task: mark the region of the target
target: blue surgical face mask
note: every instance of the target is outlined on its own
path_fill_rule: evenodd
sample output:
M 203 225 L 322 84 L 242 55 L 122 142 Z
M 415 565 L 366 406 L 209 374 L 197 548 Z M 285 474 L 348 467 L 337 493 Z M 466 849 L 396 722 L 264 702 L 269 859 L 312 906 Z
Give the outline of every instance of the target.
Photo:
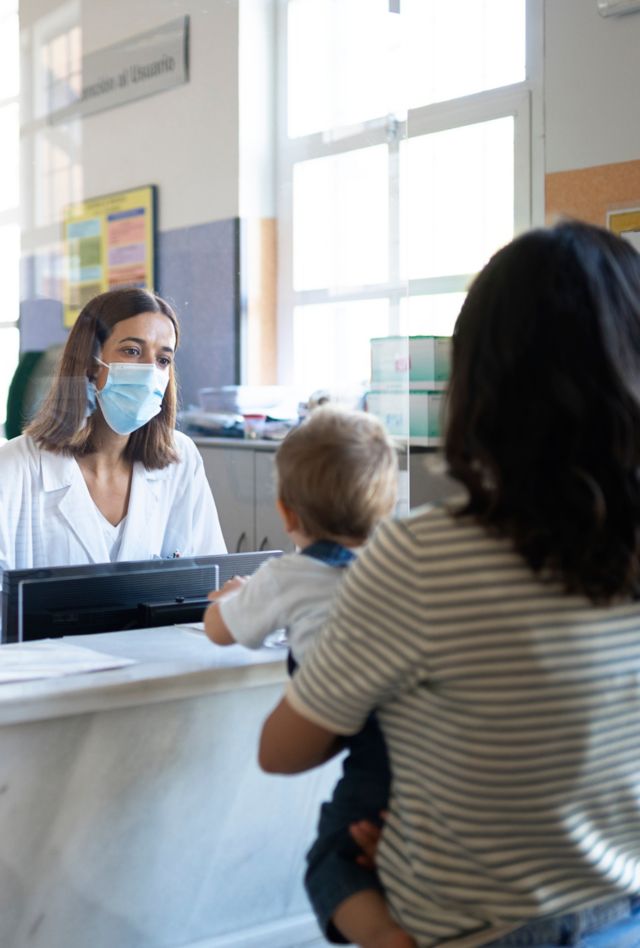
M 85 415 L 86 418 L 90 417 L 96 409 L 97 405 L 95 384 L 87 377 L 86 380 L 86 389 L 87 403 Z
M 115 433 L 126 436 L 141 427 L 160 412 L 162 401 L 169 379 L 169 370 L 163 371 L 153 364 L 127 363 L 112 363 L 108 365 L 96 358 L 98 362 L 109 369 L 105 386 L 100 390 L 96 390 L 96 398 L 105 419 Z

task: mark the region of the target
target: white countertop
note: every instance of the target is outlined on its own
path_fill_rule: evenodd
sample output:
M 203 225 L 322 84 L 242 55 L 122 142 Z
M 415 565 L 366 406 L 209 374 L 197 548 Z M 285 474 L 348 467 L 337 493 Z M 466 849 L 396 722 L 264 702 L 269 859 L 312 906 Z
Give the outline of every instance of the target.
M 69 637 L 60 641 L 113 655 L 134 659 L 136 663 L 121 668 L 57 678 L 0 684 L 0 726 L 96 711 L 136 706 L 258 686 L 286 681 L 285 650 L 273 648 L 250 651 L 240 646 L 221 647 L 212 644 L 204 635 L 175 626 Z

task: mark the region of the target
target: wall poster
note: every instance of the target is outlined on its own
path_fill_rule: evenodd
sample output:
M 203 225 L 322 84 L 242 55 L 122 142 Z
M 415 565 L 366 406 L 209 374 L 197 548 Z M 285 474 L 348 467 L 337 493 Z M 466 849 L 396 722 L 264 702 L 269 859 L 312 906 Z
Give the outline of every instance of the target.
M 71 327 L 87 301 L 99 293 L 121 286 L 135 286 L 153 290 L 155 283 L 155 264 L 157 187 L 149 185 L 90 199 L 68 207 L 64 216 L 65 285 L 64 294 L 64 326 Z

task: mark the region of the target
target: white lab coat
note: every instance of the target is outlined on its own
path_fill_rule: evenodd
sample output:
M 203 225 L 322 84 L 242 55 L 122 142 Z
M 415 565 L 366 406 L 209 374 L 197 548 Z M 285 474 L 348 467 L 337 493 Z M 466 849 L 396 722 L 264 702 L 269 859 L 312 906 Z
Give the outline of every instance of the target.
M 21 436 L 0 447 L 0 570 L 107 562 L 111 559 L 97 510 L 75 458 L 39 449 L 29 436 Z M 129 504 L 118 560 L 141 560 L 162 557 L 214 554 L 227 552 L 215 505 L 205 474 L 201 457 L 194 443 L 182 433 L 175 432 L 175 442 L 181 460 L 161 470 L 146 470 L 140 462 L 134 464 Z

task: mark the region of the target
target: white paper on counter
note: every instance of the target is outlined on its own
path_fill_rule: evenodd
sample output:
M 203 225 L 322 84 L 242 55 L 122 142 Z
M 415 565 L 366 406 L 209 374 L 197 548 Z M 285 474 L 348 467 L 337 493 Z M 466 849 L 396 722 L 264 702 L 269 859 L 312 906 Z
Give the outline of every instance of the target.
M 27 643 L 13 643 L 0 646 L 0 684 L 32 679 L 51 678 L 117 668 L 136 663 L 134 660 L 108 654 L 83 647 L 60 642 L 51 638 Z

